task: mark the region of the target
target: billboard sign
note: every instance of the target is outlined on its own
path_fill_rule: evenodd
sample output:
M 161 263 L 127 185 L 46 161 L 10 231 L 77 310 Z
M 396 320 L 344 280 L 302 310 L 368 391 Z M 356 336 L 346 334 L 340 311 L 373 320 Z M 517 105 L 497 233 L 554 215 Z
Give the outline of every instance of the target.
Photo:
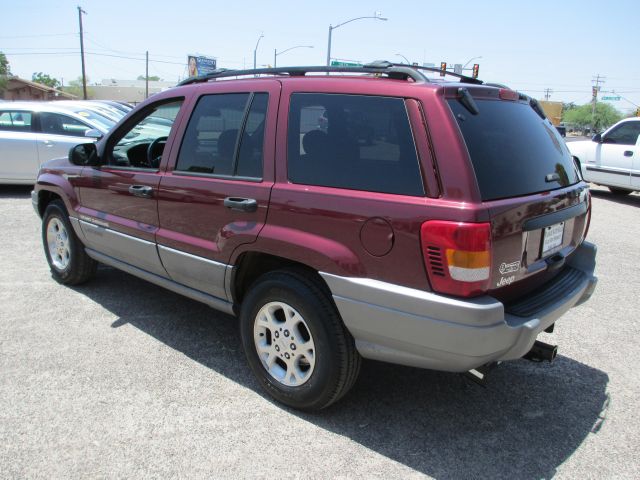
M 205 74 L 210 73 L 216 70 L 216 59 L 202 56 L 188 55 L 188 76 L 191 77 Z

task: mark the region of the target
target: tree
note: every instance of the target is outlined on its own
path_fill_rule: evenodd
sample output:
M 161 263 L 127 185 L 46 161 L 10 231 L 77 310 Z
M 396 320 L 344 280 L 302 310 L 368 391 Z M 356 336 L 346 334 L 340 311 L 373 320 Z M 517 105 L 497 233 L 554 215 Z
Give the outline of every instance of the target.
M 148 79 L 150 81 L 159 81 L 163 80 L 158 76 L 155 76 L 149 76 Z M 145 76 L 143 75 L 139 75 L 137 78 L 137 80 L 145 81 Z
M 4 53 L 0 51 L 0 94 L 3 93 L 6 88 L 7 82 L 7 77 L 11 74 L 10 69 L 9 62 Z
M 591 126 L 592 131 L 600 131 L 617 122 L 623 117 L 615 108 L 608 104 L 599 102 L 596 106 L 595 116 L 592 116 L 592 104 L 589 103 L 569 110 L 564 112 L 563 118 L 563 122 L 576 125 L 580 127 L 584 127 Z
M 54 78 L 49 75 L 42 72 L 32 73 L 32 81 L 46 85 L 52 88 L 57 88 L 61 86 L 61 82 Z
M 83 95 L 83 88 L 82 77 L 78 77 L 77 79 L 69 82 L 69 85 L 63 88 L 64 91 L 82 99 Z M 87 96 L 89 99 L 94 95 L 94 90 L 87 86 Z M 86 78 L 87 85 L 89 84 L 89 77 Z

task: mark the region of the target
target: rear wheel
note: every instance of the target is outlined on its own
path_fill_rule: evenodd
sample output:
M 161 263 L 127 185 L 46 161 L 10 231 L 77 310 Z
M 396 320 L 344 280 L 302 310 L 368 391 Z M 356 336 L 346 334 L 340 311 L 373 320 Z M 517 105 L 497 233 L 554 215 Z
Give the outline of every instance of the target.
M 44 213 L 42 227 L 42 236 L 45 253 L 52 275 L 58 282 L 69 285 L 75 285 L 85 282 L 95 274 L 97 263 L 87 255 L 82 244 L 75 234 L 68 218 L 64 204 L 57 200 L 49 204 Z
M 242 341 L 250 367 L 266 391 L 277 400 L 295 408 L 306 410 L 318 410 L 326 407 L 339 399 L 351 388 L 357 377 L 360 365 L 360 357 L 355 348 L 354 340 L 345 327 L 332 301 L 315 279 L 304 273 L 290 270 L 267 273 L 256 281 L 243 301 L 240 318 Z
M 622 188 L 612 187 L 608 187 L 611 192 L 612 193 L 616 195 L 627 195 L 631 193 L 631 190 L 624 189 Z

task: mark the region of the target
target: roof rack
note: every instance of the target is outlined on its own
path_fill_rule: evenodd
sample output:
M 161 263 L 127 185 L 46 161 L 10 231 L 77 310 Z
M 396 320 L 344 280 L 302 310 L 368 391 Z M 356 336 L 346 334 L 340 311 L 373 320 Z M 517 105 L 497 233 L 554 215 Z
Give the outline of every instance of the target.
M 405 64 L 397 64 L 386 61 L 376 61 L 362 66 L 352 67 L 313 66 L 286 67 L 251 69 L 243 70 L 219 69 L 206 74 L 188 78 L 177 84 L 179 86 L 205 82 L 222 78 L 242 76 L 275 75 L 304 76 L 308 73 L 365 73 L 385 75 L 389 78 L 405 80 L 410 79 L 417 83 L 425 83 L 430 81 L 420 70 L 442 73 L 438 68 L 422 67 Z M 445 74 L 459 78 L 464 83 L 482 84 L 482 81 L 456 73 L 445 72 Z

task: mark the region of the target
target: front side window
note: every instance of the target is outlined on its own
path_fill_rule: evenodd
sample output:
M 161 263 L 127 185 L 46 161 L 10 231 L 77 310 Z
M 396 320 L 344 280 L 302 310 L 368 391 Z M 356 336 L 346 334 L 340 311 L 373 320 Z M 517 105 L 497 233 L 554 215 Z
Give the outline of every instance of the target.
M 146 115 L 131 128 L 124 133 L 113 147 L 112 153 L 107 160 L 109 164 L 115 166 L 137 168 L 147 168 L 158 169 L 166 142 L 183 101 L 179 100 L 156 105 L 146 111 Z
M 603 143 L 626 145 L 635 145 L 640 134 L 640 122 L 634 122 L 625 123 L 615 128 L 604 137 Z
M 407 195 L 424 196 L 424 192 L 418 160 L 404 100 L 400 98 L 348 95 L 299 93 L 291 96 L 288 137 L 288 178 L 294 183 Z
M 0 130 L 13 131 L 30 132 L 31 128 L 32 116 L 31 112 L 19 111 L 0 111 Z
M 49 134 L 81 137 L 85 135 L 85 132 L 91 129 L 91 127 L 73 118 L 66 115 L 48 112 L 40 112 L 40 126 L 42 133 Z
M 268 99 L 268 93 L 234 93 L 206 95 L 199 100 L 189 121 L 180 150 L 175 171 L 179 172 L 258 178 L 262 178 L 262 159 L 265 121 Z

